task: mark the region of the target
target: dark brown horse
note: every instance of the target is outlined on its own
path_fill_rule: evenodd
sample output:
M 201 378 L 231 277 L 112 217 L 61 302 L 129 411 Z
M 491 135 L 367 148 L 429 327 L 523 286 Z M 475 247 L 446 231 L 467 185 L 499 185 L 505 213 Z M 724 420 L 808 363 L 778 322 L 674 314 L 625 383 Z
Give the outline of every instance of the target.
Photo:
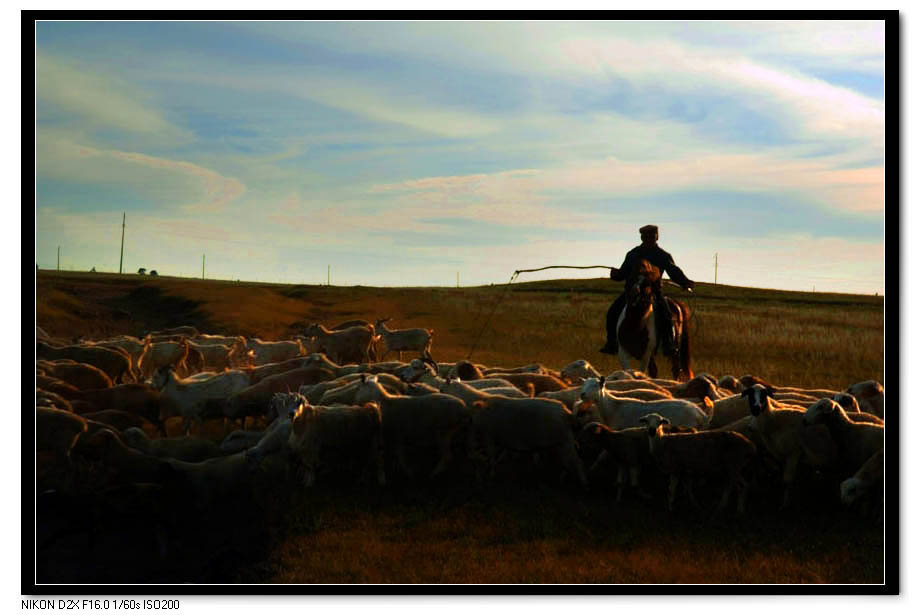
M 635 277 L 636 283 L 626 289 L 627 303 L 619 317 L 616 327 L 619 350 L 619 358 L 623 369 L 630 369 L 632 361 L 638 362 L 638 368 L 654 378 L 659 374 L 654 358 L 660 351 L 659 319 L 655 315 L 656 306 L 655 295 L 662 283 L 660 270 L 643 259 L 639 261 Z M 688 326 L 690 315 L 689 306 L 679 301 L 665 297 L 675 332 L 675 343 L 679 350 L 677 356 L 670 357 L 674 379 L 693 379 L 691 361 Z

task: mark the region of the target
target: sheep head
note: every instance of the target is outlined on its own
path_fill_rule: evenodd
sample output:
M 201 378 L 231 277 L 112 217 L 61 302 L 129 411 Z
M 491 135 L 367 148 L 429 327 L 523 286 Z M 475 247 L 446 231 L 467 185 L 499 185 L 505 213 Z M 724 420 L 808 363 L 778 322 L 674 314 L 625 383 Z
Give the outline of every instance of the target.
M 664 417 L 657 413 L 650 413 L 640 418 L 638 423 L 647 427 L 648 436 L 656 436 L 661 431 L 663 431 L 663 427 L 670 424 L 670 420 L 668 418 Z
M 606 379 L 603 375 L 599 378 L 588 378 L 584 380 L 578 397 L 584 402 L 590 400 L 598 401 L 603 393 Z
M 810 425 L 825 424 L 835 415 L 845 416 L 843 409 L 838 403 L 831 399 L 827 398 L 823 398 L 810 406 L 804 414 L 803 421 L 805 425 Z
M 748 398 L 749 409 L 752 415 L 756 417 L 762 413 L 769 411 L 769 402 L 768 398 L 772 398 L 776 392 L 772 387 L 755 384 L 743 390 L 740 396 Z

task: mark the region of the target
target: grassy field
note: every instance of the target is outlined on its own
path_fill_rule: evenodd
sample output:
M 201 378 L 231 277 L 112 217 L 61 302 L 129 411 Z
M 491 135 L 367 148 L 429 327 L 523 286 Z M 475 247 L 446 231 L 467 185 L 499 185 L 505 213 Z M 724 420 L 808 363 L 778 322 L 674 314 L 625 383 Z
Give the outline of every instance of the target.
M 781 493 L 771 486 L 752 494 L 748 515 L 711 520 L 684 505 L 672 516 L 665 512 L 664 483 L 654 475 L 642 477 L 654 487 L 652 502 L 631 497 L 618 506 L 608 489 L 613 476 L 600 471 L 587 494 L 559 480 L 552 467 L 519 460 L 509 463 L 493 484 L 476 485 L 469 466 L 457 462 L 445 481 L 434 484 L 395 484 L 382 491 L 365 483 L 341 487 L 328 480 L 309 492 L 280 483 L 276 488 L 286 504 L 269 558 L 257 567 L 241 567 L 231 581 L 297 583 L 882 583 L 884 540 L 883 528 L 839 507 L 835 483 L 806 477 L 791 511 L 777 512 Z M 155 328 L 191 324 L 209 333 L 232 333 L 271 339 L 285 338 L 312 321 L 329 325 L 349 319 L 391 317 L 393 327 L 423 326 L 435 329 L 432 353 L 439 362 L 470 357 L 476 362 L 508 366 L 539 362 L 556 369 L 577 358 L 589 359 L 601 372 L 619 368 L 613 358 L 598 354 L 606 309 L 622 287 L 607 280 L 559 280 L 470 288 L 391 288 L 300 286 L 40 271 L 36 286 L 37 324 L 55 337 L 138 335 Z M 694 370 L 720 376 L 754 374 L 779 384 L 839 389 L 862 379 L 884 380 L 883 298 L 855 295 L 800 293 L 699 284 L 693 297 L 675 289 L 669 294 L 688 301 L 693 313 L 691 327 Z

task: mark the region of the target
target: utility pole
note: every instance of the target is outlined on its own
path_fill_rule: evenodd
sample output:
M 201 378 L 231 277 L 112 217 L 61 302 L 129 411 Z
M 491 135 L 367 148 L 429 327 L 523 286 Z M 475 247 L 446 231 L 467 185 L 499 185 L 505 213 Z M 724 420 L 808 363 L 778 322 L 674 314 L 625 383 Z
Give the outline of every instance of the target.
M 122 274 L 123 258 L 124 238 L 125 224 L 126 212 L 123 212 L 123 223 L 122 227 L 121 248 L 120 255 L 119 274 Z
M 203 253 L 202 258 L 202 279 L 205 279 L 205 256 Z
M 717 284 L 717 279 L 718 259 L 718 253 L 715 253 L 715 267 L 714 280 L 714 284 Z
M 331 265 L 327 264 L 327 286 L 331 286 Z
M 59 272 L 60 268 L 60 246 L 58 246 L 57 249 L 57 269 Z
M 459 288 L 459 270 L 457 273 L 457 288 Z

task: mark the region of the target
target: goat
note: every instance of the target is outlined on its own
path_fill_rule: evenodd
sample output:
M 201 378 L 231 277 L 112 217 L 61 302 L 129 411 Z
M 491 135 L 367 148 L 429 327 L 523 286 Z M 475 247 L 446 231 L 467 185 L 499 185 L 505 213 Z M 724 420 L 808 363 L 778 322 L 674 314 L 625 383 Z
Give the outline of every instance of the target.
M 246 347 L 247 353 L 252 359 L 253 366 L 258 366 L 270 363 L 277 363 L 298 357 L 306 354 L 302 344 L 298 341 L 263 341 L 256 338 L 252 338 L 246 341 Z
M 138 361 L 138 367 L 143 379 L 149 379 L 161 368 L 173 369 L 183 376 L 187 375 L 187 368 L 185 362 L 188 355 L 190 346 L 188 341 L 184 338 L 180 341 L 153 342 L 146 338 L 144 350 Z
M 153 387 L 161 392 L 160 420 L 164 420 L 173 416 L 183 416 L 182 432 L 188 435 L 191 422 L 195 420 L 200 434 L 202 420 L 208 408 L 222 405 L 226 398 L 249 386 L 249 377 L 244 371 L 228 371 L 204 381 L 189 381 L 178 378 L 175 372 L 167 366 L 157 369 L 152 380 Z

